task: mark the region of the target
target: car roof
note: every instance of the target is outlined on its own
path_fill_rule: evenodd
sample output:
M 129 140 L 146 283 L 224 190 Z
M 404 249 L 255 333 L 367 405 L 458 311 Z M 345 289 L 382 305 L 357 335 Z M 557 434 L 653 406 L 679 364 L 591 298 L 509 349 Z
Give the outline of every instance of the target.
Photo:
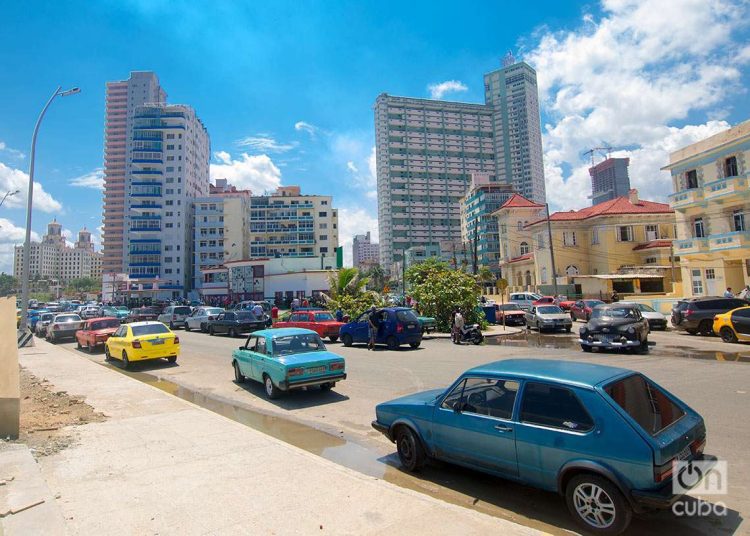
M 536 359 L 510 359 L 485 364 L 468 370 L 465 374 L 502 375 L 511 375 L 521 379 L 547 381 L 582 387 L 591 388 L 605 381 L 621 376 L 633 374 L 635 372 L 623 368 L 587 363 L 558 360 Z
M 158 321 L 142 321 L 138 322 L 134 322 L 126 324 L 122 324 L 124 325 L 132 327 L 137 327 L 151 325 L 162 324 L 163 326 L 163 323 Z
M 278 337 L 295 335 L 308 334 L 317 334 L 315 331 L 307 329 L 290 327 L 291 328 L 279 328 L 259 330 L 252 333 L 252 335 L 256 335 L 275 338 Z
M 118 320 L 114 317 L 109 316 L 105 316 L 103 317 L 99 317 L 87 319 L 86 322 L 93 322 L 105 320 Z

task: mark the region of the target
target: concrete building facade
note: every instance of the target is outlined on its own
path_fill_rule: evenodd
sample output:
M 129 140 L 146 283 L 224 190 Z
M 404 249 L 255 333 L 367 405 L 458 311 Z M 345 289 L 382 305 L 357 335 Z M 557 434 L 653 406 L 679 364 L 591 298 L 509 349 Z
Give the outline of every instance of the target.
M 210 146 L 208 133 L 193 109 L 185 105 L 158 104 L 137 107 L 133 117 L 132 142 L 126 184 L 128 194 L 126 201 L 127 244 L 128 248 L 127 269 L 130 278 L 138 281 L 145 291 L 154 290 L 152 298 L 170 299 L 183 297 L 193 285 L 193 200 L 208 195 Z
M 353 260 L 353 267 L 365 270 L 375 265 L 379 264 L 379 244 L 371 242 L 371 234 L 369 230 L 365 235 L 355 235 L 353 238 L 352 248 Z
M 596 205 L 628 194 L 630 190 L 630 182 L 628 170 L 629 162 L 629 158 L 608 158 L 588 169 L 592 183 L 592 205 Z
M 152 72 L 131 72 L 129 79 L 106 83 L 104 158 L 103 227 L 103 271 L 120 273 L 125 269 L 127 257 L 126 246 L 127 229 L 126 220 L 126 174 L 131 165 L 132 137 L 133 116 L 138 106 L 148 103 L 165 103 L 166 94 L 160 85 L 157 76 Z
M 675 255 L 679 256 L 683 280 L 683 293 L 688 296 L 721 296 L 729 286 L 736 293 L 750 282 L 750 193 L 750 121 L 746 121 L 725 131 L 671 153 L 668 164 L 664 169 L 671 172 L 674 193 L 669 196 L 670 204 L 676 213 L 677 239 L 674 244 Z
M 32 278 L 37 276 L 41 279 L 54 279 L 64 283 L 74 279 L 89 277 L 99 280 L 102 276 L 102 253 L 95 251 L 90 232 L 84 228 L 78 234 L 77 240 L 72 247 L 68 247 L 62 232 L 62 225 L 54 220 L 47 225 L 47 232 L 40 242 L 31 242 L 30 265 L 30 274 Z M 14 252 L 14 276 L 20 278 L 23 271 L 23 265 L 24 245 L 17 245 Z
M 485 75 L 485 105 L 392 96 L 384 93 L 378 96 L 375 104 L 376 164 L 380 248 L 380 263 L 387 270 L 391 270 L 393 263 L 401 260 L 404 251 L 413 245 L 436 244 L 442 240 L 455 240 L 459 235 L 461 226 L 460 203 L 470 185 L 472 173 L 488 174 L 492 183 L 508 185 L 542 203 L 545 197 L 539 113 L 535 71 L 525 63 L 513 63 Z

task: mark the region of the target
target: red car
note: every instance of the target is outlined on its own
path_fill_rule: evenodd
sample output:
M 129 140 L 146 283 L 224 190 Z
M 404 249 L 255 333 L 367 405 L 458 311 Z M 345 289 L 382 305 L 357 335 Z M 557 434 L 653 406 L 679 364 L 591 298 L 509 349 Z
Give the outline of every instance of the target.
M 502 324 L 504 319 L 504 325 L 513 325 L 522 326 L 526 324 L 525 312 L 518 304 L 513 303 L 509 304 L 496 305 L 497 309 L 496 316 L 496 324 Z
M 593 308 L 604 303 L 603 301 L 594 299 L 588 299 L 584 300 L 579 300 L 572 305 L 570 309 L 570 314 L 573 321 L 575 321 L 579 319 L 588 322 L 590 318 Z
M 571 307 L 577 302 L 574 300 L 562 300 L 557 303 L 559 307 L 565 311 L 570 311 Z
M 120 322 L 117 318 L 109 317 L 100 317 L 86 320 L 82 328 L 76 332 L 77 345 L 79 349 L 85 348 L 91 353 L 98 345 L 104 345 L 105 341 L 120 327 Z
M 531 303 L 535 306 L 544 305 L 554 305 L 556 304 L 556 300 L 554 296 L 544 296 L 539 299 Z
M 274 328 L 282 328 L 293 327 L 309 329 L 318 333 L 321 338 L 328 337 L 331 342 L 335 342 L 338 340 L 340 327 L 345 323 L 336 321 L 332 313 L 328 311 L 316 310 L 314 311 L 299 311 L 292 313 L 287 321 L 278 322 L 273 325 Z

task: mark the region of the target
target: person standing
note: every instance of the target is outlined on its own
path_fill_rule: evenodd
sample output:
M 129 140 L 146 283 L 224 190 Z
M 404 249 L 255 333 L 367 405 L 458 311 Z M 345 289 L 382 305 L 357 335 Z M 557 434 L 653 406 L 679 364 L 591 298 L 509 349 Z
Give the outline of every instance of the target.
M 309 303 L 307 299 L 305 297 L 302 302 L 302 307 L 306 308 L 309 307 Z
M 368 350 L 373 350 L 375 345 L 378 332 L 380 325 L 380 316 L 375 306 L 372 306 L 368 318 L 369 329 L 369 333 Z
M 291 306 L 291 310 L 294 311 L 299 308 L 300 302 L 300 301 L 298 298 L 294 298 L 292 301 Z
M 339 306 L 335 312 L 335 317 L 337 322 L 343 322 L 343 319 L 344 315 L 342 310 Z
M 272 323 L 276 323 L 278 320 L 279 313 L 279 309 L 275 303 L 271 309 L 271 313 Z
M 262 306 L 258 303 L 256 302 L 252 308 L 252 312 L 256 318 L 260 318 L 259 319 L 263 318 L 263 310 Z
M 465 322 L 460 310 L 457 310 L 454 320 L 455 340 L 454 342 L 457 344 L 460 344 L 462 335 L 462 331 L 465 325 Z
M 619 300 L 619 295 L 616 290 L 613 290 L 612 294 L 611 295 L 611 302 L 614 303 L 618 302 Z
M 723 297 L 728 298 L 733 298 L 734 296 L 733 292 L 731 287 L 728 287 L 725 292 L 724 291 Z

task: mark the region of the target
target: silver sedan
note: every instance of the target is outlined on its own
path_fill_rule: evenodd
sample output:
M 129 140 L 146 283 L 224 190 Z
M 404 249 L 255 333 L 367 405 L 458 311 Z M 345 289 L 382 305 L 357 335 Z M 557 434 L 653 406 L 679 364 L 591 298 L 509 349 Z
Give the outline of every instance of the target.
M 525 314 L 527 329 L 537 328 L 540 332 L 547 331 L 551 331 L 563 329 L 569 333 L 572 328 L 572 321 L 570 315 L 562 310 L 559 306 L 553 305 L 540 305 L 538 306 L 532 306 L 530 310 Z

